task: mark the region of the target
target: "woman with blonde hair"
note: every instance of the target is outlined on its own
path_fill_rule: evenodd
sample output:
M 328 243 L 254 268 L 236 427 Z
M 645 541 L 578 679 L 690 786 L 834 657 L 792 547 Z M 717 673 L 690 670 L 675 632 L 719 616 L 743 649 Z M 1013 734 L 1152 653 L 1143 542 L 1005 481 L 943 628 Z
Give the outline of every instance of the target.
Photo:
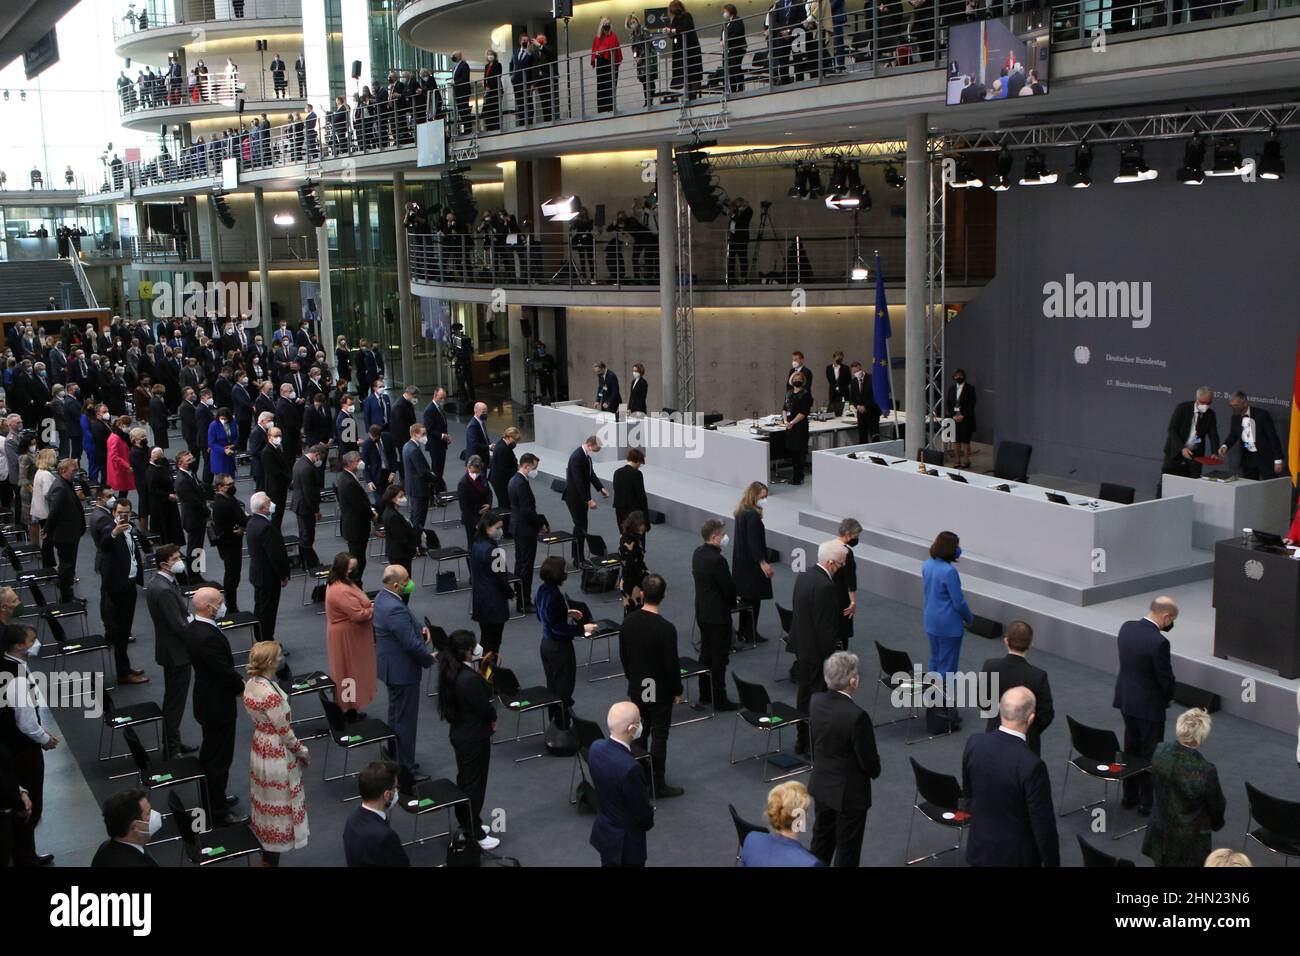
M 1179 715 L 1176 722 L 1176 742 L 1160 744 L 1151 760 L 1151 770 L 1154 802 L 1151 820 L 1143 841 L 1142 853 L 1150 857 L 1156 866 L 1187 867 L 1201 866 L 1211 848 L 1211 833 L 1224 827 L 1226 804 L 1215 767 L 1199 751 L 1211 732 L 1212 720 L 1204 709 L 1192 708 Z
M 28 511 L 35 534 L 29 537 L 30 542 L 41 541 L 43 565 L 50 568 L 54 563 L 54 552 L 52 540 L 48 535 L 41 537 L 39 530 L 45 528 L 49 512 L 47 496 L 56 477 L 57 453 L 54 448 L 45 448 L 35 453 L 33 464 L 35 469 L 30 479 L 20 459 L 20 472 L 29 504 Z M 30 458 L 30 451 L 22 457 Z
M 591 66 L 596 70 L 597 88 L 597 112 L 614 112 L 619 68 L 623 59 L 620 42 L 608 17 L 601 17 L 593 42 L 591 56 Z
M 308 845 L 309 830 L 301 770 L 310 764 L 309 750 L 294 734 L 287 697 L 273 678 L 283 659 L 283 647 L 276 641 L 256 642 L 249 654 L 243 704 L 254 724 L 250 755 L 250 796 L 251 828 L 263 847 L 263 865 L 276 867 L 281 853 Z
M 1204 867 L 1253 867 L 1253 863 L 1245 853 L 1227 848 L 1221 848 L 1213 851 L 1205 858 Z
M 805 785 L 797 781 L 787 781 L 774 786 L 767 795 L 766 816 L 770 832 L 750 832 L 742 844 L 741 865 L 748 867 L 814 867 L 823 865 L 822 861 L 799 842 L 799 834 L 807 832 L 811 797 Z
M 753 481 L 746 489 L 734 513 L 735 527 L 731 565 L 737 596 L 753 606 L 753 612 L 740 615 L 738 640 L 757 643 L 764 640 L 758 632 L 758 623 L 762 602 L 773 597 L 771 580 L 774 572 L 768 561 L 763 516 L 763 507 L 769 493 L 768 486 L 760 481 Z

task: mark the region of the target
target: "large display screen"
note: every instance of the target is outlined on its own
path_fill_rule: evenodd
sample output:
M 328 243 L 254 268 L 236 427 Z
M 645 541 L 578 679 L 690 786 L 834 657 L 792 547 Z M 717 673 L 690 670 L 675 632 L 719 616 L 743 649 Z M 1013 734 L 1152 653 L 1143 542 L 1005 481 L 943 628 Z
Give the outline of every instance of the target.
M 1023 96 L 1046 95 L 1049 90 L 1050 29 L 1042 10 L 1032 10 L 1006 17 L 953 25 L 948 30 L 949 67 L 946 102 L 949 106 L 985 102 Z

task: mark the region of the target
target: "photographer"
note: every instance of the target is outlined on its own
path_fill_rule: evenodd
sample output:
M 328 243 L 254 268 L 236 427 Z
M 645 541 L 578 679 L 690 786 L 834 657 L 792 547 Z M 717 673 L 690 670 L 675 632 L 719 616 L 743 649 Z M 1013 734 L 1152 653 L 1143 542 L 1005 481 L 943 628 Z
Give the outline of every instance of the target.
M 748 281 L 750 226 L 754 211 L 743 198 L 738 197 L 730 203 L 728 233 L 727 284 L 742 284 Z
M 555 359 L 547 353 L 545 344 L 539 340 L 535 346 L 534 354 L 526 358 L 526 364 L 537 377 L 538 390 L 538 401 L 545 404 L 555 401 Z

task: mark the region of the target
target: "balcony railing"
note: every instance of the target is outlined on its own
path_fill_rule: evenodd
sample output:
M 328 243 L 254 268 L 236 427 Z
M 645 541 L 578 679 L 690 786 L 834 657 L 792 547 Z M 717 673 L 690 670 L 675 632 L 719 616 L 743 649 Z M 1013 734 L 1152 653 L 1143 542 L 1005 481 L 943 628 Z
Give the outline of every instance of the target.
M 223 105 L 234 111 L 240 98 L 250 101 L 268 101 L 280 98 L 303 98 L 305 92 L 291 65 L 278 77 L 269 70 L 254 69 L 250 72 L 237 69 L 230 71 L 225 65 L 219 70 L 197 75 L 192 74 L 170 79 L 161 73 L 140 75 L 131 83 L 118 78 L 119 114 L 126 116 L 154 110 L 172 110 L 211 105 Z
M 301 18 L 301 0 L 183 0 L 179 3 L 131 3 L 123 5 L 122 15 L 114 23 L 113 35 L 115 41 L 164 27 L 244 20 Z
M 576 289 L 595 287 L 631 288 L 659 283 L 658 236 L 648 232 L 611 231 L 573 233 L 566 239 L 541 238 L 523 233 L 410 234 L 408 244 L 412 282 L 434 285 Z M 716 237 L 696 235 L 692 255 L 693 275 L 677 277 L 679 284 L 699 287 L 761 289 L 771 287 L 865 288 L 868 282 L 851 278 L 856 262 L 873 263 L 877 250 L 888 267 L 886 282 L 903 281 L 904 237 L 900 235 L 854 235 L 851 229 L 809 228 L 798 230 L 782 230 L 739 242 L 724 233 Z M 992 262 L 992 256 L 976 256 L 971 242 L 992 245 L 989 239 L 950 242 L 946 274 L 950 283 L 983 282 L 990 277 L 967 263 Z
M 165 236 L 134 237 L 128 241 L 132 259 L 139 262 L 184 264 L 188 263 L 205 264 L 211 260 L 206 249 L 196 249 L 188 237 Z M 315 233 L 289 235 L 272 233 L 268 235 L 268 259 L 275 262 L 298 261 L 315 264 L 318 257 Z M 218 254 L 222 262 L 256 262 L 258 258 L 256 239 L 248 236 L 225 236 L 218 232 Z

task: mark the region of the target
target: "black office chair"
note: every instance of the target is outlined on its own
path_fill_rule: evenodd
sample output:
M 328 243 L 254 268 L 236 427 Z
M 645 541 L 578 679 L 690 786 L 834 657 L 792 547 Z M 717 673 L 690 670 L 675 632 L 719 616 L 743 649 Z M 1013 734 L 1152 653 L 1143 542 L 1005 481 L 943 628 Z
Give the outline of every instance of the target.
M 922 718 L 924 714 L 922 705 L 927 686 L 924 676 L 917 678 L 918 671 L 907 652 L 884 647 L 877 640 L 876 645 L 881 673 L 877 680 L 872 702 L 873 727 L 881 727 Z M 905 716 L 877 723 L 874 718 L 879 692 L 883 686 L 892 698 L 895 693 L 903 694 L 908 704 L 908 712 Z M 904 739 L 905 744 L 909 745 L 930 740 L 953 733 L 951 721 L 948 730 L 941 734 L 935 734 L 924 737 Z
M 1082 854 L 1084 866 L 1088 868 L 1108 868 L 1135 867 L 1135 863 L 1128 859 L 1103 852 L 1090 844 L 1082 835 L 1075 834 Z
M 411 788 L 400 793 L 398 804 L 405 812 L 414 816 L 412 840 L 403 842 L 402 846 L 421 845 L 427 841 L 450 835 L 454 830 L 452 822 L 456 806 L 470 804 L 470 798 L 449 779 L 441 778 L 417 782 Z M 423 837 L 418 835 L 419 823 L 421 816 L 443 810 L 447 811 L 447 830 Z
M 1101 482 L 1099 489 L 1098 496 L 1101 500 L 1124 504 L 1132 504 L 1135 499 L 1135 491 L 1134 487 L 1105 482 Z
M 1032 453 L 1032 445 L 1013 441 L 1003 441 L 998 444 L 995 457 L 993 475 L 1005 481 L 1028 482 L 1028 474 L 1029 464 Z
M 704 413 L 702 420 L 703 427 L 708 428 L 708 427 L 724 420 L 723 414 L 715 411 L 716 412 Z
M 962 792 L 960 783 L 955 776 L 934 772 L 922 766 L 913 758 L 908 758 L 913 770 L 916 788 L 913 807 L 913 814 L 909 815 L 909 825 L 904 854 L 906 866 L 940 857 L 949 852 L 960 852 L 964 835 L 971 823 L 971 815 L 961 807 Z M 957 831 L 957 842 L 953 845 L 922 857 L 907 859 L 913 824 L 917 812 L 931 822 L 947 829 Z
M 616 554 L 609 553 L 603 536 L 589 533 L 586 538 L 587 557 L 577 563 L 581 571 L 580 586 L 584 593 L 601 593 L 611 590 L 616 586 L 622 566 L 622 559 Z
M 751 823 L 740 817 L 734 805 L 728 804 L 728 809 L 735 827 L 738 839 L 735 864 L 739 866 L 742 861 L 743 845 L 745 838 L 751 833 L 770 833 L 769 827 Z
M 1109 811 L 1109 786 L 1112 782 L 1122 785 L 1124 781 L 1150 771 L 1150 760 L 1123 754 L 1117 736 L 1113 731 L 1089 727 L 1066 715 L 1071 742 L 1059 806 L 1065 806 L 1065 799 L 1071 767 L 1087 776 L 1103 781 L 1103 799 L 1058 814 L 1062 817 L 1098 806 L 1106 806 Z M 1115 840 L 1147 828 L 1144 824 L 1112 837 Z
M 134 729 L 128 728 L 123 731 L 123 737 L 139 773 L 141 786 L 151 793 L 155 790 L 170 788 L 192 782 L 196 783 L 201 806 L 211 809 L 211 803 L 208 796 L 206 776 L 198 759 L 192 756 L 182 756 L 157 762 L 152 761 Z M 174 837 L 165 840 L 159 840 L 151 842 L 170 842 Z
M 944 453 L 942 449 L 922 448 L 919 451 L 920 461 L 929 466 L 944 466 Z
M 200 808 L 186 808 L 175 789 L 168 792 L 168 808 L 177 826 L 182 846 L 181 863 L 187 860 L 201 867 L 241 857 L 249 857 L 262 851 L 262 846 L 248 822 L 204 830 L 206 812 Z
M 387 744 L 396 748 L 397 735 L 385 722 L 372 718 L 348 723 L 340 706 L 322 690 L 318 694 L 329 729 L 331 742 L 344 751 L 343 771 L 332 777 L 328 776 L 329 748 L 321 761 L 323 781 L 330 782 L 357 775 L 360 771 L 348 772 L 349 754 L 356 749 L 377 744 Z M 360 797 L 356 795 L 345 798 L 344 803 Z
M 1264 793 L 1246 782 L 1249 811 L 1243 847 L 1252 839 L 1272 853 L 1282 855 L 1285 867 L 1291 858 L 1300 858 L 1300 803 L 1281 799 Z M 1257 822 L 1259 826 L 1252 830 L 1251 821 Z
M 776 643 L 776 653 L 774 663 L 774 682 L 781 682 L 792 678 L 779 676 L 781 660 L 783 652 L 795 655 L 795 650 L 791 642 L 790 633 L 792 625 L 792 611 L 777 603 L 776 607 L 782 631 L 780 638 Z
M 147 752 L 159 752 L 162 747 L 161 730 L 164 716 L 159 704 L 149 701 L 142 702 L 124 707 L 117 707 L 108 691 L 103 692 L 103 712 L 97 754 L 99 761 L 106 761 L 130 754 L 115 754 L 116 734 L 129 728 L 151 724 L 156 728 L 156 746 Z M 106 730 L 109 738 L 109 747 L 107 753 L 102 749 Z M 135 774 L 128 773 L 111 776 L 111 780 Z
M 557 478 L 553 478 L 551 484 L 551 490 L 562 497 L 566 489 L 566 483 L 565 479 Z
M 728 759 L 733 765 L 741 761 L 735 758 L 734 749 L 738 728 L 742 721 L 764 734 L 765 748 L 764 752 L 749 755 L 740 760 L 759 760 L 763 783 L 771 782 L 810 771 L 812 763 L 784 753 L 782 749 L 781 733 L 786 727 L 808 722 L 808 717 L 789 704 L 771 701 L 763 685 L 745 682 L 732 672 L 740 705 L 733 728 L 733 736 Z M 767 777 L 768 764 L 773 764 L 781 773 Z M 775 734 L 776 749 L 772 750 L 773 730 Z
M 775 431 L 768 436 L 770 472 L 770 483 L 782 483 L 789 480 L 783 476 L 783 469 L 789 468 L 792 472 L 793 458 L 789 448 L 787 431 Z
M 711 667 L 702 664 L 697 658 L 686 656 L 679 656 L 679 673 L 682 684 L 683 705 L 696 712 L 706 709 L 702 703 L 691 704 L 690 689 L 696 679 L 705 678 L 709 680 L 711 691 L 710 701 L 707 707 L 707 713 L 671 722 L 670 727 L 676 727 L 713 718 L 717 714 L 715 703 L 717 690 L 713 683 Z
M 572 806 L 577 803 L 577 795 L 575 787 L 576 778 L 579 773 L 583 781 L 588 782 L 586 761 L 590 748 L 595 742 L 605 739 L 605 735 L 600 726 L 595 722 L 571 715 L 572 726 L 578 742 L 578 747 L 574 756 L 569 787 L 569 802 Z M 652 803 L 655 799 L 653 766 L 650 753 L 639 742 L 633 741 L 629 747 L 632 756 L 642 765 L 651 788 Z
M 493 683 L 497 696 L 503 707 L 516 713 L 516 729 L 514 737 L 494 739 L 493 744 L 516 742 L 533 737 L 545 735 L 547 724 L 546 710 L 560 704 L 560 698 L 542 686 L 522 688 L 514 672 L 508 668 L 498 667 L 493 672 Z M 522 716 L 527 712 L 541 711 L 542 729 L 535 733 L 521 734 Z M 521 762 L 543 756 L 545 751 L 516 759 L 515 762 Z

